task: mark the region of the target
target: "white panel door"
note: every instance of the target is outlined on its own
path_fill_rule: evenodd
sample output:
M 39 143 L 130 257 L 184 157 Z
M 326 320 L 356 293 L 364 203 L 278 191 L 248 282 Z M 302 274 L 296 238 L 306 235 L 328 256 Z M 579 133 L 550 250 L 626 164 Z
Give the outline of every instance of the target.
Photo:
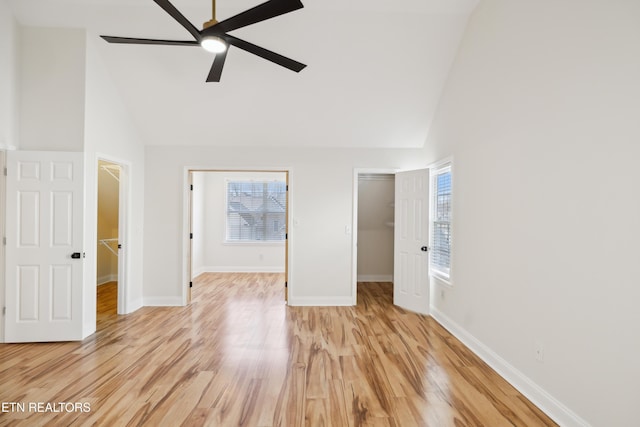
M 7 153 L 7 202 L 6 295 L 5 342 L 33 342 L 78 340 L 82 339 L 83 236 L 83 153 L 67 152 L 37 152 L 16 151 Z
M 395 194 L 394 269 L 394 304 L 406 309 L 427 315 L 429 311 L 429 261 L 428 250 L 429 228 L 429 169 L 420 170 L 397 173 L 395 177 Z

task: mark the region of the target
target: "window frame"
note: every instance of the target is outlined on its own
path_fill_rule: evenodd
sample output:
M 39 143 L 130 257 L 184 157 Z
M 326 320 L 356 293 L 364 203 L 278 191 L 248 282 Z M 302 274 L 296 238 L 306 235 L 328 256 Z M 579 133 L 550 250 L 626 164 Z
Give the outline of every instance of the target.
M 453 166 L 453 161 L 450 157 L 430 166 L 430 199 L 430 216 L 429 220 L 430 226 L 430 234 L 429 238 L 430 246 L 429 262 L 430 266 L 429 271 L 430 276 L 447 285 L 452 285 L 453 246 L 453 242 L 451 237 L 453 233 L 454 223 L 453 186 L 454 179 Z M 434 240 L 437 206 L 437 180 L 438 176 L 448 172 L 450 174 L 451 188 L 450 193 L 448 221 L 437 221 L 441 223 L 448 223 L 449 227 L 449 259 L 448 272 L 434 266 L 432 259 L 434 248 Z
M 285 237 L 280 240 L 235 240 L 229 239 L 229 215 L 229 183 L 250 183 L 257 184 L 280 183 L 284 185 L 285 191 L 285 197 L 287 197 L 287 185 L 286 180 L 270 179 L 260 179 L 244 177 L 236 177 L 232 178 L 224 178 L 224 203 L 222 207 L 223 211 L 224 225 L 223 234 L 224 238 L 222 244 L 231 246 L 242 245 L 280 246 L 284 246 L 286 239 L 286 230 L 285 233 Z M 286 209 L 285 207 L 284 218 L 284 224 L 286 228 L 287 218 Z M 265 224 L 265 226 L 269 227 L 273 224 Z

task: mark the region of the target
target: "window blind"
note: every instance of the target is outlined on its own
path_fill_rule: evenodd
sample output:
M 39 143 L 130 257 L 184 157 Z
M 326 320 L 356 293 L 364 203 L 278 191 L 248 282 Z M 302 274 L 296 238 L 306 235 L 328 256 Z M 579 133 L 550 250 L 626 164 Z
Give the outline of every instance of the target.
M 286 225 L 286 183 L 279 181 L 227 181 L 227 209 L 226 240 L 232 242 L 281 241 L 285 239 Z
M 451 177 L 451 170 L 449 166 L 436 171 L 434 181 L 434 208 L 432 238 L 431 267 L 433 271 L 448 278 L 450 271 L 451 239 L 451 198 L 452 194 Z

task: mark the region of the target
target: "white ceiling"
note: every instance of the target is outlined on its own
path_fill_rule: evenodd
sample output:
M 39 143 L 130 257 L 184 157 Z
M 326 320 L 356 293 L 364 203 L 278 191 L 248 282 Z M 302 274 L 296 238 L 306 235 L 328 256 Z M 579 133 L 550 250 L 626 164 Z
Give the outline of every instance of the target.
M 383 147 L 419 147 L 423 145 L 446 78 L 470 14 L 478 0 L 303 0 L 303 9 L 234 31 L 233 35 L 309 65 L 298 74 L 234 47 L 230 49 L 220 83 L 205 83 L 214 56 L 194 47 L 112 45 L 99 39 L 98 35 L 189 40 L 192 36 L 151 0 L 10 0 L 10 4 L 20 24 L 34 26 L 86 28 L 90 37 L 90 47 L 98 50 L 146 144 L 165 145 Z M 197 27 L 211 18 L 211 0 L 172 0 L 173 4 Z M 221 20 L 259 4 L 262 0 L 217 0 L 217 19 Z

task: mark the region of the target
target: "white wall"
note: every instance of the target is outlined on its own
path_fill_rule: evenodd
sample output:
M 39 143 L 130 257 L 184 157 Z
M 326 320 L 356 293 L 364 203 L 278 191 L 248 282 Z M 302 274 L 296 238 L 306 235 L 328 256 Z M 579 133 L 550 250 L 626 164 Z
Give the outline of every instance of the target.
M 624 0 L 548 0 L 538 1 L 484 0 L 473 15 L 448 81 L 427 147 L 431 161 L 450 155 L 454 157 L 453 287 L 436 287 L 434 294 L 434 315 L 495 361 L 564 425 L 624 426 L 637 425 L 640 337 L 638 242 L 640 238 L 640 167 L 640 2 Z M 536 361 L 534 351 L 537 341 L 544 349 L 543 363 Z
M 125 192 L 130 212 L 125 217 L 127 228 L 124 234 L 118 237 L 128 242 L 120 253 L 127 264 L 125 301 L 124 312 L 132 312 L 143 305 L 142 291 L 143 275 L 142 265 L 144 218 L 144 180 L 145 162 L 142 142 L 117 89 L 114 85 L 95 46 L 97 36 L 89 34 L 86 40 L 86 99 L 85 122 L 85 202 L 85 248 L 89 262 L 85 262 L 85 283 L 89 284 L 85 297 L 85 335 L 95 331 L 96 299 L 95 280 L 96 276 L 95 249 L 97 245 L 97 191 L 98 159 L 103 159 L 123 166 L 120 182 L 129 181 L 129 189 Z
M 20 88 L 19 119 L 20 149 L 27 150 L 70 151 L 82 151 L 84 144 L 85 84 L 85 65 L 86 39 L 84 30 L 20 27 Z
M 284 272 L 285 258 L 284 242 L 275 243 L 269 242 L 253 244 L 243 243 L 226 243 L 226 211 L 225 207 L 226 193 L 226 179 L 240 180 L 271 180 L 286 181 L 286 174 L 273 172 L 198 172 L 193 174 L 204 176 L 202 184 L 204 188 L 202 207 L 202 239 L 196 241 L 193 245 L 202 244 L 203 256 L 198 269 L 194 272 L 198 274 L 205 272 Z
M 345 233 L 345 227 L 351 228 L 353 208 L 353 168 L 412 169 L 427 165 L 420 150 L 350 149 L 261 149 L 156 147 L 150 146 L 146 148 L 146 165 L 144 283 L 145 300 L 168 304 L 180 304 L 183 288 L 188 279 L 183 276 L 183 263 L 187 262 L 184 249 L 185 235 L 183 230 L 185 194 L 185 168 L 289 169 L 290 210 L 295 223 L 290 230 L 290 304 L 352 304 L 352 236 Z
M 357 273 L 358 281 L 393 281 L 394 255 L 394 229 L 393 225 L 394 219 L 395 182 L 394 175 L 371 175 L 363 174 L 359 180 L 358 189 L 358 224 L 357 237 L 358 241 L 357 260 Z
M 19 65 L 18 51 L 19 49 L 19 34 L 18 25 L 13 16 L 12 12 L 9 8 L 5 0 L 0 0 L 0 149 L 5 149 L 16 146 L 18 142 L 18 97 L 19 75 L 18 69 Z

